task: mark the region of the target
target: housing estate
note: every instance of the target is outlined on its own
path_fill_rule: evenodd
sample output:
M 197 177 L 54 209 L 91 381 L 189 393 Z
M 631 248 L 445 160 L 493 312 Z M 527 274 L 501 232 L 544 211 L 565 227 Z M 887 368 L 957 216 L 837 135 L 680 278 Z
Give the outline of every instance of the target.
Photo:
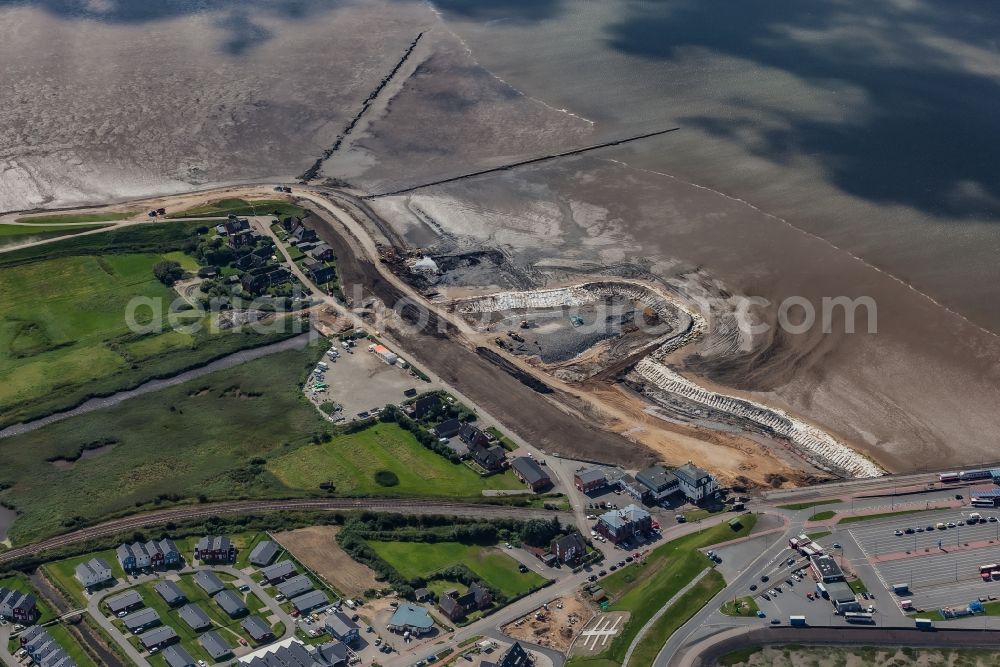
M 286 598 L 290 599 L 309 591 L 314 588 L 312 581 L 307 577 L 303 575 L 298 575 L 288 579 L 277 585 L 277 590 Z
M 138 634 L 153 627 L 161 625 L 161 619 L 157 611 L 151 608 L 144 608 L 122 618 L 122 622 L 128 630 L 134 634 Z
M 140 594 L 134 590 L 130 590 L 121 594 L 108 598 L 105 602 L 108 608 L 113 614 L 117 615 L 123 612 L 130 612 L 143 606 L 144 602 Z
M 297 574 L 297 570 L 293 562 L 289 560 L 285 560 L 270 566 L 261 569 L 261 574 L 265 582 L 272 585 L 277 583 Z
M 291 600 L 293 608 L 301 614 L 308 613 L 318 608 L 329 605 L 329 598 L 325 592 L 318 590 L 313 590 L 296 597 Z
M 247 616 L 241 623 L 241 626 L 255 643 L 259 644 L 268 641 L 274 637 L 271 627 L 259 616 Z
M 217 632 L 213 630 L 200 635 L 198 639 L 199 643 L 206 652 L 216 661 L 231 654 L 233 649 Z
M 146 650 L 156 649 L 160 649 L 177 641 L 179 638 L 176 632 L 170 626 L 162 626 L 146 632 L 137 637 Z
M 248 610 L 243 601 L 234 591 L 227 589 L 216 594 L 213 599 L 232 619 L 247 613 Z
M 351 644 L 359 638 L 360 634 L 359 626 L 341 611 L 337 610 L 327 616 L 325 623 L 325 627 L 329 635 L 347 644 Z
M 194 581 L 207 595 L 212 596 L 225 588 L 221 580 L 213 573 L 209 571 L 203 570 L 196 573 L 194 577 Z
M 265 567 L 270 565 L 276 557 L 279 551 L 278 545 L 272 541 L 268 540 L 263 540 L 256 545 L 251 552 L 248 561 L 253 565 L 259 567 Z
M 309 646 L 294 638 L 289 638 L 240 658 L 239 663 L 248 667 L 347 667 L 349 652 L 346 646 L 338 641 L 332 641 L 316 646 Z
M 154 589 L 163 599 L 169 606 L 176 606 L 186 601 L 186 596 L 174 581 L 166 580 L 161 580 L 155 585 Z
M 185 650 L 183 646 L 176 645 L 166 647 L 161 654 L 168 667 L 195 667 L 197 663 L 193 659 L 189 652 Z
M 199 631 L 209 628 L 212 624 L 210 618 L 204 610 L 196 604 L 187 604 L 179 610 L 179 616 L 192 630 Z

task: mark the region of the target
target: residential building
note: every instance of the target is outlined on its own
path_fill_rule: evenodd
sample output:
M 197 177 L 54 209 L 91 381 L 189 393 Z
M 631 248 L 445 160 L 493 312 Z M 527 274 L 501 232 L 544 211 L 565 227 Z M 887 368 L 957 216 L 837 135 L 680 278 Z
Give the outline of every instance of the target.
M 300 223 L 295 227 L 291 233 L 291 235 L 298 243 L 309 242 L 314 242 L 319 240 L 315 231 L 306 227 Z
M 228 237 L 227 243 L 232 249 L 236 250 L 243 247 L 252 247 L 256 242 L 254 234 L 250 231 L 242 231 L 234 234 L 230 234 Z
M 418 420 L 422 420 L 434 413 L 442 406 L 442 402 L 440 398 L 437 394 L 428 394 L 430 395 L 420 397 L 413 403 L 412 410 L 413 417 Z
M 75 576 L 85 588 L 90 589 L 111 582 L 113 579 L 112 571 L 110 565 L 101 558 L 96 557 L 85 562 L 78 564 L 75 569 Z
M 622 492 L 628 495 L 637 501 L 644 504 L 650 500 L 649 489 L 644 485 L 640 483 L 630 474 L 624 474 L 619 478 L 617 483 Z
M 250 224 L 248 219 L 244 218 L 239 218 L 234 215 L 230 215 L 225 223 L 222 224 L 227 234 L 231 235 L 250 230 Z
M 177 633 L 168 625 L 163 626 L 143 633 L 139 636 L 139 640 L 147 651 L 153 648 L 159 649 L 174 643 L 178 640 Z
M 595 527 L 595 531 L 601 534 L 616 544 L 628 540 L 647 534 L 652 528 L 652 519 L 649 513 L 633 504 L 631 504 L 622 509 L 609 511 L 600 516 Z
M 290 638 L 240 657 L 239 664 L 249 667 L 346 667 L 349 657 L 348 648 L 342 643 L 338 641 L 332 641 L 316 646 L 309 646 L 294 638 Z
M 244 290 L 253 294 L 260 294 L 270 287 L 287 282 L 291 279 L 291 274 L 284 266 L 267 266 L 243 274 L 243 275 L 237 278 Z
M 352 644 L 360 637 L 360 627 L 345 614 L 338 610 L 328 615 L 325 622 L 325 627 L 328 633 L 333 637 L 347 644 Z
M 551 552 L 559 562 L 569 565 L 575 564 L 587 554 L 587 545 L 582 535 L 578 532 L 574 532 L 567 535 L 554 539 L 550 548 Z
M 76 667 L 76 663 L 69 656 L 63 647 L 56 642 L 46 629 L 39 626 L 32 626 L 19 635 L 20 644 L 27 654 L 36 664 L 48 667 Z
M 515 641 L 507 651 L 503 655 L 498 663 L 498 667 L 529 667 L 533 661 L 531 656 L 523 647 L 520 643 Z
M 392 631 L 400 633 L 409 632 L 418 636 L 430 632 L 433 628 L 434 623 L 429 613 L 425 608 L 406 603 L 401 603 L 388 622 L 387 627 Z
M 452 438 L 459 434 L 462 424 L 460 420 L 456 418 L 451 418 L 437 425 L 433 430 L 435 435 L 440 438 Z
M 179 610 L 179 616 L 192 630 L 201 631 L 209 628 L 212 624 L 211 619 L 203 609 L 198 604 L 187 604 Z
M 336 277 L 335 267 L 326 266 L 321 261 L 310 261 L 308 260 L 303 263 L 303 268 L 313 282 L 318 285 L 322 285 L 331 281 Z
M 836 562 L 834 558 L 828 555 L 815 555 L 810 558 L 811 568 L 818 580 L 825 584 L 845 580 L 844 574 L 841 568 Z
M 259 567 L 265 567 L 271 564 L 279 552 L 279 548 L 277 544 L 270 540 L 263 540 L 256 545 L 251 552 L 249 558 L 250 564 Z
M 198 642 L 214 661 L 218 661 L 232 653 L 232 647 L 214 630 L 205 633 L 199 636 Z
M 715 495 L 719 488 L 717 480 L 707 472 L 689 462 L 676 469 L 674 473 L 679 482 L 680 489 L 691 502 L 698 503 Z
M 603 470 L 599 468 L 593 467 L 577 471 L 574 476 L 574 482 L 577 489 L 584 493 L 590 493 L 604 488 L 607 484 L 606 476 Z
M 255 644 L 259 644 L 270 640 L 274 638 L 273 632 L 270 626 L 259 616 L 247 616 L 241 623 L 241 627 L 245 630 Z
M 200 560 L 204 562 L 233 562 L 236 557 L 237 549 L 228 537 L 222 536 L 207 536 L 202 538 L 196 545 L 194 555 L 196 560 Z
M 116 557 L 123 570 L 129 572 L 150 568 L 171 567 L 179 565 L 181 561 L 181 556 L 179 551 L 171 540 L 166 539 L 158 541 L 152 540 L 146 542 L 126 543 L 119 545 L 116 549 Z
M 277 590 L 288 599 L 291 599 L 309 591 L 314 588 L 312 581 L 307 577 L 303 575 L 297 575 L 277 585 Z
M 414 597 L 417 602 L 422 602 L 430 600 L 433 601 L 434 597 L 433 592 L 426 588 L 419 588 L 414 591 Z
M 301 614 L 308 613 L 320 607 L 328 606 L 329 602 L 329 598 L 323 591 L 317 590 L 313 590 L 290 600 L 294 609 Z
M 334 253 L 331 247 L 324 242 L 320 242 L 306 253 L 307 255 L 313 259 L 319 261 L 327 261 L 334 258 Z
M 213 596 L 213 600 L 233 619 L 247 613 L 248 610 L 243 601 L 233 590 L 227 589 L 221 591 Z
M 138 634 L 153 627 L 161 625 L 161 619 L 157 611 L 151 608 L 144 608 L 140 610 L 127 615 L 121 619 L 126 628 L 134 634 Z
M 213 573 L 209 571 L 204 570 L 197 572 L 194 576 L 194 581 L 208 596 L 213 596 L 224 589 L 225 587 L 221 580 Z
M 31 594 L 0 587 L 0 618 L 17 623 L 27 625 L 32 623 L 36 620 L 38 615 L 35 596 Z
M 289 560 L 285 560 L 270 566 L 265 567 L 261 570 L 261 574 L 265 582 L 272 585 L 277 583 L 297 574 L 297 570 L 293 562 Z
M 197 664 L 190 654 L 185 650 L 183 646 L 176 645 L 166 647 L 161 654 L 168 667 L 196 667 Z
M 486 446 L 478 443 L 478 437 L 471 443 L 463 438 L 469 449 L 469 454 L 472 459 L 484 469 L 489 472 L 497 472 L 501 471 L 506 463 L 506 452 L 503 447 L 498 444 Z
M 130 590 L 121 594 L 108 598 L 105 602 L 109 610 L 116 615 L 123 612 L 130 612 L 143 606 L 144 602 L 140 594 L 134 590 Z
M 473 582 L 466 593 L 461 595 L 455 590 L 447 591 L 442 597 L 439 603 L 439 610 L 452 621 L 460 620 L 472 612 L 489 608 L 492 604 L 493 598 L 489 590 L 482 586 L 477 582 Z
M 186 596 L 174 581 L 166 580 L 161 580 L 154 586 L 155 590 L 164 600 L 169 606 L 176 606 L 186 601 Z
M 466 422 L 460 425 L 459 436 L 469 447 L 476 446 L 487 448 L 491 444 L 491 439 L 486 433 L 471 423 Z
M 652 502 L 659 503 L 668 497 L 677 493 L 681 490 L 680 482 L 677 476 L 660 465 L 654 465 L 635 474 L 636 481 L 648 489 L 649 498 Z
M 537 492 L 552 486 L 551 480 L 548 474 L 533 458 L 527 457 L 518 457 L 513 459 L 510 466 L 517 477 L 529 487 L 532 491 Z

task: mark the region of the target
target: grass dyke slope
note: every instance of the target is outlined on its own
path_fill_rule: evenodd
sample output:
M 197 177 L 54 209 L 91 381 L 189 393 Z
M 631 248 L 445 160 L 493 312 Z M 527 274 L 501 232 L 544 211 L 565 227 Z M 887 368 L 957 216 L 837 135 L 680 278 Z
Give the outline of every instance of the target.
M 187 333 L 166 328 L 162 333 L 138 334 L 129 330 L 124 317 L 129 303 L 135 297 L 160 301 L 166 308 L 178 295 L 154 278 L 151 268 L 164 258 L 178 259 L 179 250 L 198 226 L 182 223 L 167 223 L 160 227 L 144 226 L 60 241 L 29 251 L 0 254 L 0 427 L 69 409 L 91 397 L 111 394 L 154 378 L 172 375 L 207 363 L 232 352 L 281 340 L 293 334 Z
M 20 244 L 64 236 L 70 236 L 103 228 L 107 225 L 89 225 L 69 226 L 47 225 L 20 225 L 0 224 L 0 247 Z

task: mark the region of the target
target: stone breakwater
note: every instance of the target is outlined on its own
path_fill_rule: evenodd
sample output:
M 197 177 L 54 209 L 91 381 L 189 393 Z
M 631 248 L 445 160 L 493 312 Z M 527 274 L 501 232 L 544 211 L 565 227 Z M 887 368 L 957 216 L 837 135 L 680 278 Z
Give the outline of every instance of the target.
M 704 389 L 665 365 L 661 360 L 668 354 L 692 342 L 703 334 L 707 326 L 705 318 L 682 302 L 643 284 L 607 281 L 586 283 L 562 288 L 500 293 L 456 302 L 454 311 L 464 314 L 471 314 L 580 306 L 613 297 L 630 299 L 654 310 L 661 319 L 670 323 L 675 333 L 664 336 L 653 351 L 637 363 L 633 372 L 635 376 L 661 390 L 758 425 L 764 430 L 788 441 L 801 455 L 819 468 L 860 478 L 879 477 L 886 472 L 873 461 L 842 443 L 828 433 L 791 416 L 779 409 Z

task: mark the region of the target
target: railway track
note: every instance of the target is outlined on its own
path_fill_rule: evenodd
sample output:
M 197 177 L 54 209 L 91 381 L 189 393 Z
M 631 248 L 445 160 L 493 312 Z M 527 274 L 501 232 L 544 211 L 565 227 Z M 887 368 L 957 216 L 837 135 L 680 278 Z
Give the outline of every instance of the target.
M 312 510 L 321 511 L 374 511 L 421 514 L 446 514 L 475 517 L 548 518 L 562 516 L 569 518 L 565 512 L 532 508 L 412 499 L 341 499 L 235 501 L 171 508 L 107 521 L 6 551 L 0 554 L 0 565 L 50 550 L 116 534 L 125 531 L 176 522 L 221 515 L 257 512 L 304 511 Z

